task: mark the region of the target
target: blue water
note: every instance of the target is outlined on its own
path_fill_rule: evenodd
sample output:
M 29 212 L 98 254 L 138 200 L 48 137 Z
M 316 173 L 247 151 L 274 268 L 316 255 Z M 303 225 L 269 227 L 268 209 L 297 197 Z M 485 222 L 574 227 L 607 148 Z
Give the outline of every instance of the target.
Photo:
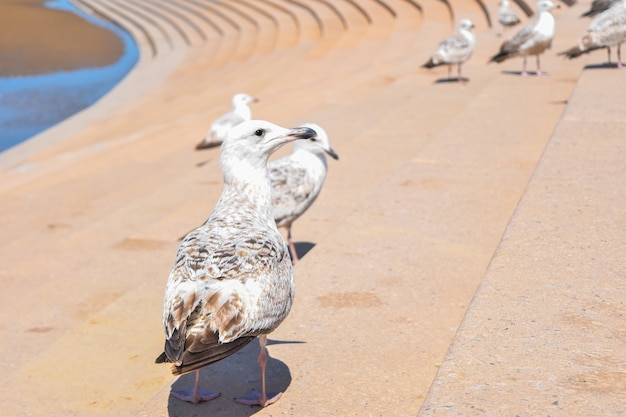
M 0 78 L 0 152 L 13 146 L 52 126 L 94 103 L 109 91 L 126 76 L 139 59 L 139 51 L 131 36 L 112 23 L 98 19 L 73 6 L 68 0 L 54 0 L 46 3 L 46 7 L 60 9 L 72 12 L 91 23 L 112 31 L 123 40 L 125 50 L 123 56 L 115 63 L 106 67 L 90 68 L 30 76 Z

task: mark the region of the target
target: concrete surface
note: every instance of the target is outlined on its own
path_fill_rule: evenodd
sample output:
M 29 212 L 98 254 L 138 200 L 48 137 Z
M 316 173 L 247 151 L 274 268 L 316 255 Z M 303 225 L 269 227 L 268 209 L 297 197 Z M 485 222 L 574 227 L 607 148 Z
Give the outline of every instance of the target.
M 522 60 L 486 65 L 502 40 L 488 26 L 477 2 L 451 1 L 456 18 L 468 16 L 477 21 L 478 49 L 464 69 L 469 83 L 446 82 L 447 68 L 420 69 L 439 40 L 453 31 L 445 3 L 437 0 L 421 0 L 421 12 L 406 0 L 344 2 L 335 12 L 321 1 L 239 0 L 227 4 L 171 2 L 189 7 L 143 19 L 136 13 L 139 2 L 80 1 L 126 24 L 141 41 L 142 62 L 123 84 L 97 105 L 27 143 L 0 155 L 1 284 L 0 393 L 3 415 L 151 416 L 340 415 L 538 415 L 590 415 L 589 408 L 573 406 L 574 393 L 587 404 L 603 404 L 607 416 L 621 411 L 617 394 L 623 380 L 623 292 L 624 172 L 620 129 L 621 70 L 582 68 L 605 58 L 602 52 L 569 63 L 554 55 L 574 43 L 588 23 L 577 18 L 587 4 L 558 10 L 558 35 L 542 62 L 550 78 L 518 78 Z M 269 389 L 285 391 L 279 402 L 263 410 L 234 404 L 231 398 L 259 385 L 256 344 L 202 371 L 202 385 L 223 392 L 221 399 L 195 406 L 169 398 L 169 390 L 191 385 L 191 375 L 174 378 L 166 367 L 152 363 L 162 348 L 161 310 L 164 287 L 181 234 L 204 221 L 220 192 L 219 151 L 196 152 L 193 148 L 214 118 L 228 108 L 230 95 L 243 90 L 261 99 L 253 107 L 253 116 L 288 126 L 311 120 L 325 127 L 341 161 L 331 161 L 328 179 L 316 204 L 293 226 L 294 239 L 306 254 L 296 268 L 297 296 L 290 316 L 270 337 Z M 163 10 L 165 2 L 153 1 L 150 10 Z

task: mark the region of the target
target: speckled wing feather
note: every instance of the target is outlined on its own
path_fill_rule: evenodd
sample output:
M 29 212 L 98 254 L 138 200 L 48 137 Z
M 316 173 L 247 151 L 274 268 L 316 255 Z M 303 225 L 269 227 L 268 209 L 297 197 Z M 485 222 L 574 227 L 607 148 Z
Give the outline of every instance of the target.
M 281 227 L 292 222 L 303 213 L 313 202 L 316 198 L 308 198 L 315 191 L 315 183 L 314 179 L 309 177 L 307 169 L 305 167 L 289 158 L 283 158 L 272 162 L 269 166 L 269 172 L 272 188 L 272 199 L 274 219 L 279 227 Z
M 533 39 L 534 33 L 534 25 L 529 25 L 519 30 L 510 40 L 505 42 L 502 46 L 501 51 L 505 52 L 509 54 L 513 54 L 518 53 L 520 49 L 524 44 Z
M 458 33 L 445 39 L 440 43 L 437 49 L 436 54 L 440 55 L 442 59 L 445 63 L 457 63 L 462 61 L 467 58 L 472 51 L 472 44 L 462 35 Z
M 173 372 L 178 374 L 190 371 L 212 363 L 232 354 L 250 342 L 258 335 L 270 331 L 280 324 L 273 318 L 285 315 L 283 311 L 274 311 L 270 308 L 254 308 L 264 302 L 260 282 L 270 270 L 286 271 L 290 263 L 285 243 L 277 232 L 268 234 L 266 230 L 256 232 L 251 224 L 241 228 L 248 232 L 244 236 L 223 232 L 226 225 L 221 225 L 219 219 L 214 219 L 210 227 L 205 225 L 189 233 L 181 242 L 174 267 L 170 275 L 165 296 L 166 313 L 164 320 L 166 331 L 165 353 L 158 358 L 157 362 L 173 362 L 175 367 Z M 269 316 L 259 318 L 259 311 Z M 275 306 L 275 310 L 285 308 L 285 306 Z

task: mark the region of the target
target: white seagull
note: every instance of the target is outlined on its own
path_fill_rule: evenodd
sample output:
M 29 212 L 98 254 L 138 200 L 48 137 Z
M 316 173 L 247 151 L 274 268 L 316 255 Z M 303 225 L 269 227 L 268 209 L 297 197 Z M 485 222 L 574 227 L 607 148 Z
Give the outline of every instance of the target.
M 317 137 L 307 141 L 298 141 L 294 143 L 294 149 L 292 154 L 268 163 L 268 167 L 272 188 L 273 215 L 278 227 L 285 227 L 287 231 L 287 240 L 292 256 L 292 261 L 294 265 L 299 261 L 292 238 L 291 231 L 292 223 L 302 215 L 313 203 L 319 195 L 327 173 L 327 162 L 324 153 L 337 160 L 338 156 L 330 146 L 328 136 L 324 130 L 319 125 L 311 123 L 304 123 L 303 127 L 311 128 L 317 133 Z
M 498 21 L 503 27 L 503 31 L 508 27 L 515 26 L 521 22 L 520 18 L 514 12 L 510 5 L 509 0 L 501 0 L 499 10 L 498 17 Z
M 251 109 L 248 105 L 259 100 L 245 93 L 238 93 L 233 96 L 231 101 L 233 110 L 221 116 L 212 123 L 209 130 L 201 142 L 196 145 L 197 150 L 215 147 L 221 145 L 229 130 L 243 122 L 251 120 Z
M 309 139 L 315 136 L 315 131 L 304 127 L 288 129 L 263 121 L 253 120 L 241 124 L 230 131 L 222 146 L 221 161 L 224 183 L 220 198 L 205 224 L 190 232 L 181 243 L 165 289 L 163 320 L 166 338 L 164 352 L 156 359 L 156 363 L 173 362 L 172 372 L 176 375 L 196 370 L 194 390 L 170 393 L 176 398 L 194 403 L 210 400 L 220 395 L 199 390 L 199 369 L 233 354 L 258 336 L 261 348 L 259 363 L 261 368 L 262 390 L 236 400 L 245 404 L 266 406 L 278 400 L 281 393 L 268 397 L 265 387 L 266 335 L 278 327 L 290 311 L 295 291 L 293 269 L 286 243 L 278 230 L 272 214 L 271 187 L 267 169 L 268 157 L 284 144 L 299 139 Z
M 550 0 L 538 0 L 537 7 L 538 17 L 536 21 L 524 27 L 511 39 L 503 43 L 498 53 L 491 58 L 489 62 L 495 62 L 499 63 L 507 59 L 518 56 L 523 56 L 523 65 L 522 76 L 527 76 L 526 67 L 526 58 L 530 55 L 535 55 L 537 62 L 537 76 L 545 75 L 541 72 L 539 55 L 550 47 L 555 34 L 555 19 L 551 12 L 552 9 L 561 7 Z
M 476 38 L 473 31 L 474 25 L 469 19 L 461 19 L 459 26 L 458 32 L 440 42 L 435 52 L 431 57 L 422 67 L 427 68 L 431 68 L 442 65 L 448 65 L 448 78 L 451 78 L 451 69 L 452 65 L 457 64 L 458 68 L 458 81 L 461 82 L 463 81 L 461 70 L 462 64 L 471 56 L 474 51 L 476 43 Z
M 621 44 L 626 41 L 626 0 L 621 0 L 596 16 L 591 22 L 586 32 L 580 39 L 577 46 L 571 48 L 558 54 L 571 59 L 592 51 L 598 49 L 607 48 L 609 65 L 611 62 L 611 47 L 617 45 L 617 68 L 626 68 L 622 63 L 621 56 Z

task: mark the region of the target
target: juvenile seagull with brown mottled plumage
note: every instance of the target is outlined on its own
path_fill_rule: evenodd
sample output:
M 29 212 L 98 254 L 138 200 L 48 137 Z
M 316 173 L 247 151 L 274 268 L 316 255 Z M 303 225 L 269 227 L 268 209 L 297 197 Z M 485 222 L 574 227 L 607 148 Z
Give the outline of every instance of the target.
M 306 123 L 301 126 L 313 129 L 318 134 L 314 140 L 295 142 L 293 153 L 269 163 L 268 167 L 272 188 L 272 198 L 274 218 L 279 228 L 283 227 L 287 228 L 287 242 L 291 252 L 293 266 L 297 263 L 299 259 L 292 238 L 291 230 L 293 222 L 299 218 L 313 203 L 317 198 L 327 175 L 327 163 L 324 153 L 336 160 L 340 159 L 330 146 L 328 136 L 322 127 L 313 123 Z
M 606 48 L 608 56 L 608 63 L 611 64 L 611 47 L 617 46 L 617 68 L 626 68 L 622 63 L 621 54 L 621 44 L 626 42 L 626 0 L 620 0 L 607 9 L 595 16 L 584 35 L 580 39 L 577 45 L 559 54 L 571 59 L 578 57 L 583 54 L 599 49 Z
M 470 58 L 475 49 L 476 39 L 475 35 L 473 31 L 474 25 L 469 19 L 461 19 L 457 33 L 447 38 L 440 42 L 436 50 L 428 61 L 421 67 L 429 69 L 437 66 L 444 65 L 448 65 L 448 78 L 450 78 L 452 65 L 456 64 L 458 73 L 458 81 L 463 82 L 461 66 L 466 60 Z
M 295 291 L 293 269 L 286 244 L 278 230 L 272 214 L 271 187 L 267 169 L 267 162 L 270 155 L 284 144 L 295 140 L 315 138 L 315 131 L 305 127 L 288 129 L 263 121 L 254 120 L 240 124 L 229 132 L 222 145 L 221 161 L 224 183 L 220 198 L 206 223 L 187 234 L 181 243 L 165 289 L 163 320 L 166 337 L 164 352 L 156 359 L 156 363 L 173 362 L 172 372 L 176 375 L 196 370 L 196 381 L 193 391 L 171 392 L 175 398 L 194 403 L 210 400 L 220 395 L 199 390 L 199 369 L 233 354 L 259 336 L 261 348 L 259 358 L 262 380 L 262 390 L 236 400 L 245 404 L 266 406 L 278 400 L 281 393 L 268 397 L 265 389 L 266 335 L 278 327 L 290 311 Z

